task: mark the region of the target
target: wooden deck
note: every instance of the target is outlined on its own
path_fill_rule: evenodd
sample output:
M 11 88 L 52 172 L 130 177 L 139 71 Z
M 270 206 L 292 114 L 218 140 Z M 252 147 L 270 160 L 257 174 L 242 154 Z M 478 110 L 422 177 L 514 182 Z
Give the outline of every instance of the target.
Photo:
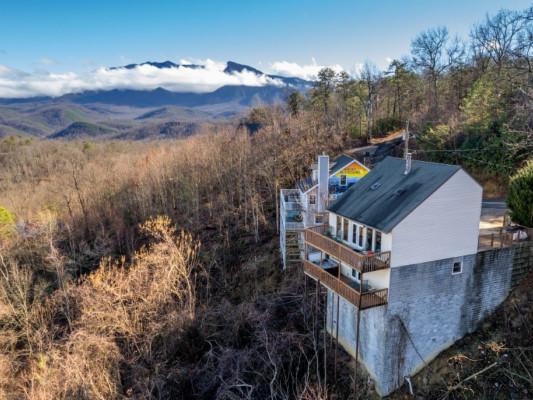
M 305 242 L 313 247 L 326 253 L 363 273 L 370 272 L 383 269 L 390 268 L 390 251 L 378 253 L 371 255 L 366 255 L 357 252 L 344 244 L 329 237 L 325 233 L 328 226 L 322 225 L 315 227 L 309 228 L 305 230 Z
M 362 310 L 387 304 L 388 294 L 388 289 L 379 289 L 361 293 L 343 280 L 333 275 L 309 261 L 305 260 L 303 262 L 304 273 L 341 296 L 355 306 L 360 308 Z
M 518 237 L 514 237 L 513 233 L 504 231 L 501 227 L 500 229 L 485 233 L 479 235 L 478 248 L 478 252 L 494 249 L 498 249 L 511 247 L 515 244 L 524 241 L 531 241 L 533 238 L 533 228 L 524 228 L 520 229 L 527 235 L 527 238 L 523 240 Z

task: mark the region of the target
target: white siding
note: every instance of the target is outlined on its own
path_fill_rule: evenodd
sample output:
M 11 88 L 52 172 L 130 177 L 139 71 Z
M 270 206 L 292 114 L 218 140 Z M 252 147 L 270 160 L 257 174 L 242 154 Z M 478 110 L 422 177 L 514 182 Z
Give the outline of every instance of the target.
M 389 286 L 390 269 L 385 269 L 383 270 L 375 271 L 363 274 L 363 280 L 368 282 L 371 285 L 372 289 L 381 289 L 388 288 Z M 354 282 L 358 282 L 352 277 L 352 268 L 344 263 L 341 263 L 341 274 L 349 278 Z
M 382 270 L 376 271 L 364 274 L 363 275 L 363 280 L 368 280 L 369 284 L 374 288 L 381 289 L 385 288 L 389 288 L 390 274 L 390 269 L 384 269 Z
M 337 215 L 335 213 L 329 212 L 329 226 L 331 230 L 331 232 L 336 232 L 337 230 L 336 223 L 336 219 Z
M 391 267 L 427 262 L 477 253 L 482 194 L 482 189 L 468 174 L 460 170 L 392 230 Z
M 387 233 L 382 233 L 382 247 L 381 251 L 391 251 L 392 247 L 392 233 L 386 234 Z

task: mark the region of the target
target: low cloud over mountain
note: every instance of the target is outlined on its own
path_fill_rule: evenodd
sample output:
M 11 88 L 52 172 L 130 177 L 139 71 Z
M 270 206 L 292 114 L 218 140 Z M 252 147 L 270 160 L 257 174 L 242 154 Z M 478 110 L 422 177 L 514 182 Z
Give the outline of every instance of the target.
M 140 64 L 132 64 L 121 67 L 101 67 L 89 72 L 82 73 L 70 72 L 51 72 L 40 70 L 31 73 L 0 65 L 0 98 L 9 99 L 25 98 L 41 96 L 54 97 L 90 91 L 103 91 L 119 89 L 138 90 L 148 91 L 160 88 L 173 92 L 190 93 L 208 93 L 225 86 L 248 86 L 252 87 L 273 86 L 301 86 L 315 79 L 322 66 L 313 61 L 311 65 L 302 65 L 285 61 L 270 63 L 270 70 L 274 73 L 270 75 L 251 67 L 233 62 L 218 62 L 208 59 L 202 62 L 177 64 L 170 61 L 160 62 L 147 62 Z M 343 69 L 335 64 L 332 68 L 338 71 Z
M 301 65 L 296 63 L 285 61 L 279 61 L 272 64 L 271 68 L 277 75 L 284 76 L 289 76 L 296 77 L 307 80 L 315 80 L 317 77 L 319 71 L 324 68 L 328 67 L 338 72 L 342 71 L 343 69 L 339 64 L 330 66 L 318 65 L 313 58 L 313 63 L 308 65 Z
M 232 85 L 255 86 L 263 86 L 268 85 L 281 86 L 285 84 L 279 79 L 244 68 L 240 70 L 227 71 L 227 64 L 207 60 L 202 66 L 181 65 L 170 63 L 169 67 L 163 67 L 149 63 L 117 68 L 106 68 L 102 67 L 88 73 L 77 73 L 71 72 L 59 73 L 41 72 L 29 73 L 0 65 L 0 98 L 22 98 L 40 96 L 58 97 L 66 94 L 93 91 L 119 89 L 150 90 L 161 88 L 175 92 L 187 92 L 200 93 L 211 92 L 223 86 Z

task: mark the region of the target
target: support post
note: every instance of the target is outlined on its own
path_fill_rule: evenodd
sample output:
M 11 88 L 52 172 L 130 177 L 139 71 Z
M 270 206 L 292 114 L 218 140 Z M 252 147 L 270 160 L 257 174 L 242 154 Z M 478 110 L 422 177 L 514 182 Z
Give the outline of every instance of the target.
M 357 383 L 358 361 L 359 348 L 360 336 L 360 325 L 361 311 L 362 289 L 363 276 L 363 272 L 361 272 L 360 277 L 360 288 L 358 302 L 357 311 L 357 315 L 356 338 L 355 360 L 354 383 L 354 392 L 358 391 L 357 390 Z
M 334 317 L 333 319 L 334 305 L 334 293 L 332 290 L 332 301 L 331 314 L 330 333 L 330 347 L 332 347 L 333 343 L 334 336 L 333 334 L 333 330 L 334 324 L 333 326 Z M 327 308 L 329 298 L 327 297 L 328 295 L 328 291 L 326 291 L 326 306 Z
M 304 298 L 303 307 L 304 317 L 304 321 L 307 321 L 307 281 L 307 274 L 304 273 Z
M 276 194 L 275 199 L 276 218 L 276 222 L 277 232 L 279 235 L 280 231 L 280 212 L 279 206 L 280 208 L 280 203 L 283 201 L 282 196 L 281 190 L 279 188 L 278 182 L 276 178 L 275 185 L 275 190 Z M 279 193 L 279 199 L 277 195 L 277 194 Z
M 336 374 L 337 366 L 337 358 L 338 346 L 339 326 L 339 319 L 340 297 L 341 296 L 337 295 L 337 300 L 336 321 L 336 328 L 335 343 L 334 370 L 334 374 L 335 384 L 337 381 L 337 372 Z
M 318 333 L 317 329 L 318 325 L 318 306 L 319 290 L 320 282 L 319 278 L 316 282 L 315 300 L 314 321 L 314 328 L 313 326 L 315 339 L 316 340 L 318 341 Z
M 326 337 L 327 315 L 327 291 L 326 289 L 325 300 L 325 307 L 323 307 L 324 313 L 323 337 L 324 357 L 324 389 L 327 389 L 327 341 Z
M 318 347 L 320 338 L 319 337 L 319 331 L 318 326 L 319 322 L 318 313 L 318 306 L 319 292 L 320 282 L 319 278 L 316 282 L 316 292 L 315 301 L 314 324 L 313 330 L 314 336 L 314 341 L 316 356 L 316 369 L 319 386 L 320 384 L 320 377 L 319 360 Z

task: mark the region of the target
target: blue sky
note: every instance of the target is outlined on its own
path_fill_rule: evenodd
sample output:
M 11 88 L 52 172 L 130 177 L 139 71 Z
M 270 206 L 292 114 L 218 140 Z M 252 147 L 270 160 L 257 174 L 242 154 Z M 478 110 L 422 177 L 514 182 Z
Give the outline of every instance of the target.
M 383 67 L 387 58 L 398 57 L 408 52 L 411 39 L 420 31 L 432 26 L 445 25 L 453 33 L 466 37 L 472 25 L 482 19 L 486 13 L 494 13 L 500 8 L 523 9 L 530 5 L 531 1 L 513 0 L 457 0 L 435 1 L 423 0 L 339 1 L 312 0 L 304 1 L 289 0 L 281 1 L 154 1 L 134 0 L 42 1 L 8 0 L 3 2 L 0 13 L 0 65 L 27 71 L 43 69 L 51 71 L 81 71 L 103 66 L 112 66 L 149 60 L 212 59 L 222 61 L 230 59 L 268 70 L 275 61 L 286 61 L 306 65 L 314 60 L 321 65 L 339 64 L 347 70 L 353 69 L 355 64 L 370 60 Z
M 230 60 L 250 65 L 269 73 L 313 79 L 323 66 L 355 73 L 366 60 L 384 69 L 392 59 L 408 54 L 411 40 L 423 30 L 442 25 L 447 26 L 451 33 L 466 39 L 472 26 L 502 8 L 525 10 L 532 0 L 403 0 L 328 0 L 203 1 L 95 0 L 0 0 L 0 98 L 20 98 L 38 96 L 58 96 L 92 90 L 127 89 L 151 90 L 159 87 L 176 92 L 209 92 L 225 85 L 261 86 L 283 84 L 278 80 L 244 71 L 237 73 L 224 73 L 225 61 Z M 110 66 L 165 60 L 206 65 L 203 69 L 177 68 L 160 69 L 147 65 L 131 69 L 109 69 Z

